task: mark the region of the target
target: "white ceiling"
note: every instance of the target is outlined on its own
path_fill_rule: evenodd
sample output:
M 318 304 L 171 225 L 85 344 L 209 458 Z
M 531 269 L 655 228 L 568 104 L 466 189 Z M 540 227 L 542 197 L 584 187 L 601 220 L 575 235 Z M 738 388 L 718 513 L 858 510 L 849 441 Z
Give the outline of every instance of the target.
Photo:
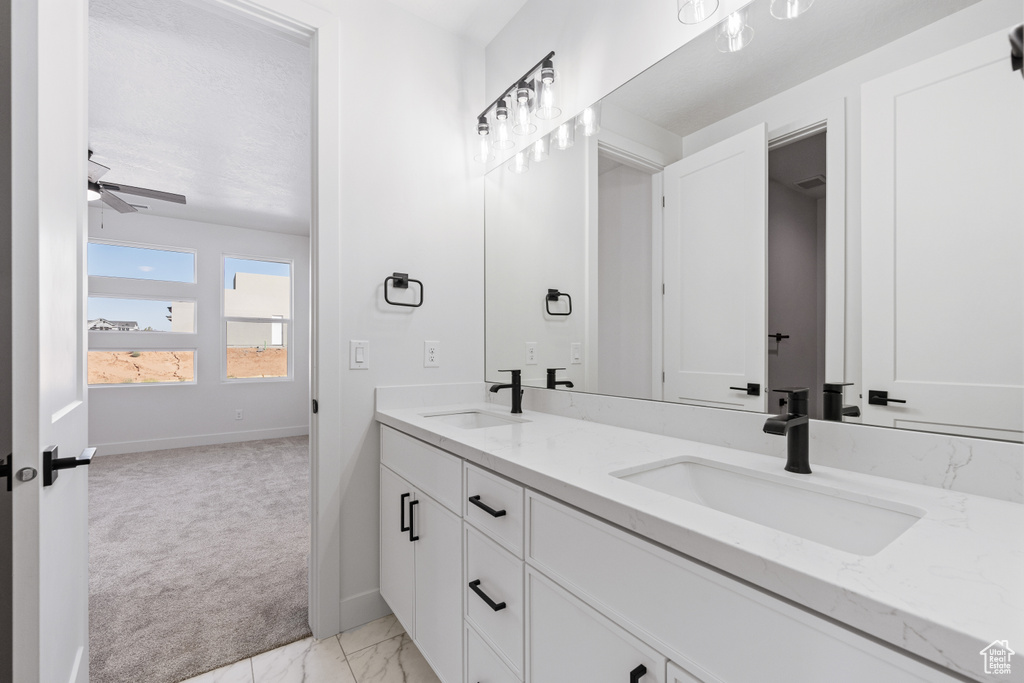
M 819 0 L 804 14 L 794 20 L 780 21 L 771 17 L 769 0 L 756 0 L 749 5 L 748 23 L 754 30 L 753 41 L 740 52 L 728 54 L 720 53 L 715 46 L 715 29 L 711 29 L 609 95 L 606 100 L 679 135 L 684 136 L 897 39 L 926 25 L 975 3 L 980 0 Z M 715 14 L 709 21 L 718 22 L 725 18 Z
M 187 206 L 122 195 L 126 201 L 151 207 L 143 213 L 295 234 L 308 234 L 310 218 L 310 153 L 311 53 L 308 47 L 256 26 L 181 0 L 90 0 L 89 138 L 94 160 L 112 168 L 102 180 L 185 194 Z
M 464 36 L 481 46 L 489 44 L 504 25 L 518 13 L 527 0 L 391 0 L 392 3 L 401 7 L 412 14 L 455 34 Z

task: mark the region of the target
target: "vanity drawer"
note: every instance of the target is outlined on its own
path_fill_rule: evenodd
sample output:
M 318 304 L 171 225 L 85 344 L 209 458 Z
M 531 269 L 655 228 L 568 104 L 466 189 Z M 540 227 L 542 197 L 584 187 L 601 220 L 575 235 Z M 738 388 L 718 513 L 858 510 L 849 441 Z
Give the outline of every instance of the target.
M 517 676 L 522 677 L 524 608 L 523 591 L 523 563 L 470 525 L 464 522 L 466 568 L 465 579 L 467 583 L 465 598 L 466 618 Z
M 467 666 L 467 680 L 471 683 L 521 683 L 518 679 L 484 641 L 474 628 L 467 625 L 465 628 L 466 632 Z
M 403 477 L 413 485 L 461 517 L 462 483 L 461 473 L 462 463 L 461 459 L 414 438 L 382 425 L 381 430 L 381 462 Z
M 471 464 L 465 463 L 466 479 L 464 509 L 464 518 L 472 523 L 521 559 L 523 550 L 523 504 L 524 488 Z M 491 511 L 485 510 L 482 506 L 486 506 Z
M 901 683 L 916 681 L 954 681 L 953 677 L 787 602 L 543 496 L 527 493 L 527 561 L 628 631 L 690 670 L 711 674 L 710 680 L 794 683 L 807 681 Z

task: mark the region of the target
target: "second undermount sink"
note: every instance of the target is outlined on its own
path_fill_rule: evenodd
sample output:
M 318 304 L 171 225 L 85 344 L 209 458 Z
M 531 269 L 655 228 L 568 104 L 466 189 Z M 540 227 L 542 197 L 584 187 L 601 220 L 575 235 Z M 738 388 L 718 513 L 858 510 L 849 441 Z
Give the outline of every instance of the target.
M 528 420 L 476 410 L 427 414 L 422 416 L 442 423 L 465 429 L 476 429 L 524 423 Z
M 788 478 L 698 458 L 683 457 L 611 473 L 615 477 L 759 524 L 837 549 L 864 556 L 874 555 L 895 540 L 925 514 L 924 510 L 909 505 L 861 494 L 852 494 L 808 481 L 795 482 Z

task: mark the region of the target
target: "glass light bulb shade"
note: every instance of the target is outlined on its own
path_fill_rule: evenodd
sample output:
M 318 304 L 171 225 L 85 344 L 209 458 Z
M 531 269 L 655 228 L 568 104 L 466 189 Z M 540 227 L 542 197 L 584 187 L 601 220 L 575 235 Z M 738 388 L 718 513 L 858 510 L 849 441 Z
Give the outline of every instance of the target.
M 535 163 L 540 163 L 544 161 L 549 157 L 550 144 L 548 136 L 545 136 L 532 143 L 527 149 L 527 151 L 531 161 Z
M 719 0 L 677 0 L 678 14 L 678 18 L 681 23 L 688 24 L 697 24 L 703 22 L 713 14 L 718 8 L 719 4 Z
M 514 156 L 508 165 L 509 170 L 516 174 L 525 174 L 529 169 L 530 161 L 530 157 L 527 151 L 519 151 Z
M 773 17 L 784 20 L 796 18 L 808 10 L 815 0 L 772 0 L 770 10 Z
M 567 122 L 564 122 L 554 129 L 550 135 L 550 147 L 555 150 L 564 151 L 568 150 L 574 145 L 575 135 L 575 123 L 573 119 Z
M 516 104 L 514 111 L 514 118 L 513 133 L 520 136 L 529 135 L 537 131 L 537 126 L 533 123 L 530 102 L 528 99 L 526 102 L 521 101 Z
M 537 118 L 544 120 L 548 120 L 556 118 L 562 114 L 561 109 L 555 106 L 555 90 L 553 80 L 550 82 L 542 81 L 540 85 L 537 100 L 537 107 L 536 114 Z
M 747 14 L 746 7 L 730 15 L 718 25 L 716 43 L 719 50 L 726 53 L 738 51 L 749 45 L 753 37 L 753 29 L 746 22 Z
M 513 140 L 512 123 L 507 117 L 503 119 L 496 118 L 490 136 L 492 139 L 491 143 L 493 148 L 497 150 L 503 150 L 511 148 L 515 146 L 515 141 Z
M 595 135 L 600 131 L 600 119 L 601 113 L 600 104 L 596 104 L 584 109 L 577 117 L 577 126 L 584 135 L 588 137 Z
M 476 161 L 482 163 L 488 163 L 493 159 L 494 155 L 490 139 L 490 136 L 478 135 L 475 143 L 477 146 L 477 152 L 473 159 Z

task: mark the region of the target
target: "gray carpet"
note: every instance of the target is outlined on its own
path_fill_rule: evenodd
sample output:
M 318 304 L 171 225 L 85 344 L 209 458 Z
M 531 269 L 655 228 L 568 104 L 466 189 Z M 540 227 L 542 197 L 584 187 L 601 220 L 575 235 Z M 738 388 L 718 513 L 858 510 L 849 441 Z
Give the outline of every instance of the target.
M 307 437 L 288 438 L 134 454 L 97 457 L 90 467 L 90 680 L 94 683 L 173 683 L 310 635 L 307 612 L 309 529 L 309 474 Z

